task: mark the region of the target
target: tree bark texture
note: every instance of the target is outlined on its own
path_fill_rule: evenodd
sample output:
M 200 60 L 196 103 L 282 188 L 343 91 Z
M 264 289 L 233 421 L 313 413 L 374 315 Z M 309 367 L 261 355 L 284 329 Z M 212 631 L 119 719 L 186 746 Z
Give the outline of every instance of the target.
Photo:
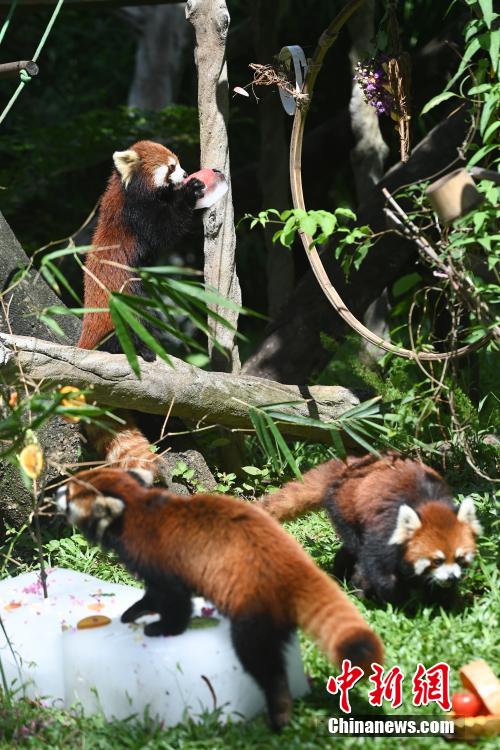
M 186 4 L 186 17 L 194 27 L 196 38 L 195 59 L 198 71 L 198 104 L 200 120 L 201 167 L 217 168 L 224 173 L 229 184 L 229 190 L 223 199 L 204 212 L 205 252 L 205 282 L 216 288 L 221 295 L 237 304 L 241 304 L 241 292 L 236 270 L 235 254 L 236 242 L 230 175 L 230 168 L 227 126 L 229 108 L 228 79 L 225 49 L 230 17 L 224 0 L 189 0 Z M 239 354 L 233 331 L 216 322 L 210 321 L 211 329 L 214 336 L 224 349 L 225 356 L 210 344 L 209 348 L 213 369 L 229 372 L 237 372 L 240 368 Z M 236 328 L 238 317 L 237 312 L 220 307 L 214 309 Z
M 185 3 L 177 3 L 170 5 L 160 5 L 152 7 L 134 7 L 126 9 L 127 15 L 140 33 L 136 53 L 134 73 L 128 96 L 128 106 L 145 109 L 157 110 L 176 102 L 182 78 L 182 72 L 186 64 L 187 51 L 191 34 L 191 30 L 185 18 Z
M 312 271 L 308 271 L 296 288 L 292 298 L 275 323 L 270 326 L 262 343 L 245 364 L 242 372 L 282 382 L 295 383 L 307 382 L 312 372 L 324 367 L 332 355 L 322 347 L 320 333 L 324 333 L 339 341 L 351 330 L 336 313 L 320 289 Z M 465 138 L 469 122 L 468 113 L 459 112 L 438 124 L 414 149 L 408 163 L 399 163 L 392 167 L 357 209 L 358 224 L 370 224 L 375 233 L 388 229 L 383 210 L 385 200 L 381 190 L 385 185 L 392 193 L 400 186 L 435 176 L 442 170 L 455 168 L 461 164 L 460 148 Z M 352 271 L 348 283 L 331 247 L 326 251 L 323 260 L 329 275 L 346 304 L 358 319 L 362 317 L 370 303 L 379 297 L 383 289 L 391 284 L 417 261 L 416 245 L 396 234 L 386 234 L 371 250 L 357 271 Z
M 174 358 L 171 366 L 161 361 L 150 363 L 141 362 L 141 380 L 133 374 L 125 356 L 83 350 L 38 339 L 0 334 L 0 341 L 8 350 L 1 373 L 5 382 L 13 382 L 17 376 L 17 366 L 21 365 L 26 376 L 35 381 L 42 381 L 46 387 L 69 383 L 79 388 L 90 388 L 97 403 L 116 408 L 125 408 L 153 414 L 167 414 L 205 425 L 216 424 L 233 429 L 253 427 L 248 412 L 248 406 L 259 407 L 275 403 L 295 402 L 278 408 L 281 412 L 330 422 L 360 402 L 357 396 L 346 388 L 334 386 L 289 386 L 250 376 L 205 371 Z M 329 432 L 308 426 L 283 422 L 281 427 L 283 434 L 330 443 Z

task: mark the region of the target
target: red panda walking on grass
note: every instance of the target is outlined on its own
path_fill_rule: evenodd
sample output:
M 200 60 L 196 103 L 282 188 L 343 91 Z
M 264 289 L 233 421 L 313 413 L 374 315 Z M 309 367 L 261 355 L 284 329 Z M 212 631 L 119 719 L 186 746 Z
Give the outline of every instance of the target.
M 412 588 L 421 588 L 426 598 L 446 604 L 453 600 L 457 582 L 474 558 L 476 550 L 475 537 L 482 532 L 472 500 L 467 497 L 458 508 L 454 503 L 450 489 L 440 475 L 430 467 L 389 452 L 381 460 L 371 455 L 360 458 L 351 458 L 345 463 L 335 460 L 324 463 L 304 474 L 303 481 L 293 481 L 286 484 L 277 492 L 265 497 L 262 502 L 264 509 L 278 520 L 286 520 L 323 506 L 342 541 L 342 546 L 336 556 L 335 573 L 351 576 L 352 583 L 379 600 L 398 602 L 405 598 Z
M 243 667 L 256 681 L 264 692 L 272 727 L 277 730 L 289 722 L 292 705 L 284 664 L 283 647 L 297 625 L 313 636 L 327 656 L 339 664 L 346 658 L 368 671 L 372 662 L 384 660 L 382 644 L 338 585 L 319 569 L 299 544 L 259 507 L 226 496 L 198 494 L 187 499 L 164 490 L 145 486 L 140 474 L 112 469 L 98 469 L 78 473 L 56 495 L 58 506 L 88 539 L 115 551 L 129 570 L 144 579 L 146 586 L 145 596 L 122 615 L 122 622 L 130 622 L 152 610 L 160 614 L 160 620 L 145 626 L 145 635 L 176 635 L 185 631 L 191 615 L 191 594 L 195 590 L 214 603 L 220 611 L 231 619 L 232 643 Z

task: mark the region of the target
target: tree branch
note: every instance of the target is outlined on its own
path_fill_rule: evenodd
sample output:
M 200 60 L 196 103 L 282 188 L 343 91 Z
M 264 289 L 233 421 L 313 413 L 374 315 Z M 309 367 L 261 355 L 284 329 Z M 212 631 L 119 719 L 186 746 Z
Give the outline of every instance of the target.
M 21 364 L 26 378 L 51 386 L 70 384 L 82 389 L 90 387 L 97 402 L 115 408 L 125 408 L 153 414 L 167 414 L 173 402 L 171 414 L 193 422 L 201 422 L 205 425 L 215 424 L 235 429 L 251 428 L 252 424 L 248 414 L 248 408 L 288 402 L 293 404 L 280 406 L 280 412 L 330 422 L 360 402 L 357 396 L 347 389 L 339 386 L 301 386 L 285 385 L 256 377 L 205 371 L 172 357 L 172 367 L 161 361 L 151 363 L 141 362 L 141 380 L 137 379 L 132 372 L 125 356 L 84 350 L 33 338 L 0 333 L 0 342 L 15 353 L 0 369 L 6 383 L 15 383 L 19 376 L 16 361 Z M 325 442 L 330 442 L 329 431 L 286 422 L 281 424 L 283 434 Z

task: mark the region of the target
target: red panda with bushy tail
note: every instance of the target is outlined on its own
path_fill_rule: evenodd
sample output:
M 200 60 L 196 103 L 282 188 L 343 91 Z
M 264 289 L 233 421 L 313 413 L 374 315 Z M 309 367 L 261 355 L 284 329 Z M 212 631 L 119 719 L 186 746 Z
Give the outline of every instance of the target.
M 185 631 L 191 615 L 191 595 L 195 591 L 212 601 L 220 611 L 231 619 L 232 643 L 243 667 L 264 691 L 272 727 L 278 730 L 290 720 L 292 704 L 285 669 L 283 649 L 293 630 L 298 626 L 311 635 L 329 658 L 339 664 L 346 659 L 368 671 L 372 662 L 383 662 L 383 648 L 380 640 L 368 626 L 355 606 L 332 579 L 319 569 L 294 538 L 261 508 L 238 499 L 220 495 L 196 494 L 187 499 L 160 488 L 148 488 L 137 473 L 110 469 L 96 469 L 75 474 L 56 496 L 58 506 L 88 539 L 114 551 L 130 571 L 145 580 L 145 596 L 122 615 L 122 622 L 130 622 L 150 611 L 158 612 L 161 619 L 145 626 L 145 635 L 176 635 Z
M 453 602 L 457 583 L 474 558 L 476 550 L 476 536 L 482 532 L 471 498 L 465 498 L 459 507 L 455 505 L 450 489 L 438 472 L 424 464 L 391 452 L 379 459 L 372 455 L 359 458 L 349 458 L 346 463 L 339 460 L 331 460 L 305 473 L 302 481 L 289 482 L 276 492 L 263 498 L 262 505 L 274 518 L 282 521 L 294 518 L 311 510 L 324 507 L 342 542 L 335 561 L 335 573 L 347 577 L 366 594 L 383 601 L 402 602 L 415 587 L 430 601 L 446 604 Z
M 205 194 L 205 184 L 195 177 L 186 181 L 187 174 L 180 165 L 178 157 L 163 145 L 150 141 L 139 141 L 128 149 L 113 153 L 114 168 L 100 203 L 97 226 L 93 235 L 91 251 L 87 254 L 84 269 L 84 308 L 108 308 L 110 293 L 118 291 L 132 295 L 143 295 L 142 284 L 132 270 L 139 266 L 152 265 L 164 250 L 173 246 L 189 229 L 196 204 Z M 130 412 L 122 413 L 125 423 L 115 435 L 91 428 L 86 432 L 97 450 L 113 465 L 129 468 L 150 468 L 155 474 L 160 463 L 150 449 L 150 443 L 136 424 L 134 416 Z M 86 313 L 83 318 L 81 335 L 77 346 L 84 349 L 97 349 L 114 353 L 121 351 L 109 311 Z M 147 361 L 155 360 L 155 353 L 132 332 L 136 352 Z

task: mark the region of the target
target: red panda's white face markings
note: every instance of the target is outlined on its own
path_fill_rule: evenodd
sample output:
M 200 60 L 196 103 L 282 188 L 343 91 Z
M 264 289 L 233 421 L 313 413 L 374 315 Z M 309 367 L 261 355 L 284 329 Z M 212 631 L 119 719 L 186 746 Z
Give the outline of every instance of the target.
M 176 155 L 171 151 L 160 144 L 149 141 L 139 141 L 129 149 L 115 152 L 113 156 L 114 164 L 120 175 L 123 185 L 127 188 L 135 175 L 140 175 L 151 189 L 159 188 L 168 185 L 176 186 L 181 184 L 187 175 L 182 168 Z
M 106 468 L 81 472 L 73 477 L 63 486 L 58 489 L 54 499 L 59 511 L 65 514 L 69 523 L 75 525 L 90 539 L 100 541 L 109 526 L 122 515 L 126 506 L 125 497 L 133 497 L 140 493 L 145 484 L 142 474 L 135 470 L 126 471 Z
M 429 582 L 442 586 L 450 585 L 462 576 L 464 568 L 468 567 L 474 558 L 476 549 L 475 536 L 482 532 L 476 516 L 472 500 L 468 497 L 461 505 L 457 513 L 451 508 L 437 501 L 431 501 L 421 506 L 418 513 L 408 505 L 404 505 L 399 508 L 396 526 L 388 543 L 403 545 L 403 560 L 412 566 L 414 574 L 418 576 L 424 575 Z

